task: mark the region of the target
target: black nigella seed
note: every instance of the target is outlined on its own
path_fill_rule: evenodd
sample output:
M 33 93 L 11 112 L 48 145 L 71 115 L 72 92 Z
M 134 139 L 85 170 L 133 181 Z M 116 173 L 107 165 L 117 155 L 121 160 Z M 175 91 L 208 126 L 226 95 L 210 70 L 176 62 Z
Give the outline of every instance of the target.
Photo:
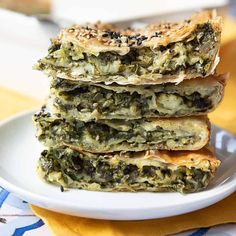
M 134 45 L 135 43 L 136 42 L 131 42 L 128 46 L 130 47 Z
M 134 39 L 136 37 L 131 35 L 127 37 L 130 39 Z
M 141 40 L 145 40 L 149 37 L 144 36 L 141 36 Z
M 138 40 L 137 39 L 137 44 L 139 47 L 142 43 L 142 41 Z
M 48 151 L 47 150 L 43 150 L 41 154 L 41 156 L 45 157 L 47 155 Z

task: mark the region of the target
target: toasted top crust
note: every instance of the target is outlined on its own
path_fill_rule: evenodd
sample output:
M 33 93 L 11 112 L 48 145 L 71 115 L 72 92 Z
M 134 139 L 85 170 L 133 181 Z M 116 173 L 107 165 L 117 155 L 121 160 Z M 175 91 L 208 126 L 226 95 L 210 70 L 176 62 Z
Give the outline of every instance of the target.
M 215 32 L 221 33 L 221 17 L 217 16 L 215 11 L 203 11 L 195 14 L 188 20 L 178 23 L 171 23 L 153 24 L 141 29 L 119 29 L 112 25 L 108 24 L 96 23 L 98 24 L 84 26 L 76 25 L 70 28 L 62 30 L 57 38 L 62 42 L 71 42 L 81 47 L 85 52 L 97 55 L 101 52 L 114 51 L 121 55 L 127 54 L 130 50 L 130 48 L 147 47 L 155 48 L 159 46 L 165 46 L 171 43 L 181 41 L 190 35 L 197 27 L 199 25 L 210 22 Z

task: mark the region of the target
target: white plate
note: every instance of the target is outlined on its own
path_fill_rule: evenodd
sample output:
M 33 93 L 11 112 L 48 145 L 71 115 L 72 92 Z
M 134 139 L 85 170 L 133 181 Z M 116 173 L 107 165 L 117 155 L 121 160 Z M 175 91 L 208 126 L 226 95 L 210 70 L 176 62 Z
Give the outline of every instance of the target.
M 216 177 L 211 185 L 207 190 L 197 193 L 185 195 L 177 193 L 113 193 L 97 192 L 81 190 L 71 190 L 61 193 L 60 188 L 46 183 L 39 179 L 35 170 L 38 157 L 42 148 L 34 136 L 35 131 L 32 124 L 32 111 L 24 114 L 19 115 L 4 122 L 0 126 L 0 185 L 21 198 L 35 205 L 58 212 L 79 216 L 100 219 L 123 220 L 139 220 L 166 217 L 190 212 L 213 204 L 231 194 L 236 190 L 236 138 L 232 135 L 221 129 L 213 127 L 212 142 L 216 146 L 217 156 L 221 159 L 222 163 Z

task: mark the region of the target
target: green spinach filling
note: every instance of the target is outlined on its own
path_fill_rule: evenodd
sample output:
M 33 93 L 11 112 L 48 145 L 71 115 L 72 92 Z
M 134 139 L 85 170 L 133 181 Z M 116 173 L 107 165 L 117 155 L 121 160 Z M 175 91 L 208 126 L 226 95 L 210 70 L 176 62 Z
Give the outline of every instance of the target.
M 55 108 L 66 117 L 74 117 L 84 121 L 100 119 L 136 119 L 144 117 L 163 117 L 197 115 L 211 111 L 218 104 L 219 88 L 215 87 L 207 89 L 203 88 L 198 90 L 193 88 L 188 90 L 184 88 L 174 88 L 174 85 L 149 86 L 136 88 L 133 87 L 119 90 L 119 86 L 113 86 L 113 88 L 109 88 L 109 86 L 69 82 L 59 78 L 52 81 L 52 86 L 51 88 L 54 94 L 52 102 Z
M 139 76 L 149 74 L 173 75 L 187 73 L 195 74 L 201 76 L 206 75 L 210 70 L 214 62 L 214 59 L 218 50 L 219 39 L 219 35 L 215 32 L 210 23 L 204 23 L 206 24 L 199 25 L 193 33 L 182 41 L 171 43 L 166 46 L 160 46 L 156 48 L 144 47 L 131 47 L 129 52 L 125 55 L 120 55 L 115 52 L 101 52 L 97 55 L 85 53 L 83 48 L 71 42 L 62 42 L 58 39 L 52 40 L 52 44 L 48 51 L 48 55 L 44 58 L 40 60 L 36 68 L 40 70 L 45 70 L 52 74 L 56 72 L 67 74 L 68 76 L 75 77 L 82 75 L 98 76 L 111 75 L 115 75 L 128 76 L 134 74 Z
M 195 192 L 203 189 L 208 185 L 211 175 L 210 171 L 204 171 L 199 168 L 188 168 L 184 166 L 173 167 L 173 165 L 159 162 L 154 165 L 143 165 L 141 159 L 139 165 L 132 163 L 132 153 L 125 160 L 113 159 L 103 154 L 97 155 L 76 152 L 68 148 L 63 149 L 54 149 L 44 150 L 41 155 L 39 162 L 39 165 L 43 172 L 44 178 L 48 181 L 66 187 L 71 187 L 83 189 L 109 191 L 123 191 L 127 190 L 132 191 L 143 191 L 148 189 L 148 191 L 175 191 L 185 193 Z M 58 173 L 61 174 L 58 180 Z
M 63 118 L 55 117 L 51 117 L 50 113 L 42 113 L 35 114 L 34 119 L 36 126 L 38 139 L 44 143 L 47 147 L 64 145 L 64 143 L 78 147 L 80 149 L 92 152 L 98 153 L 118 151 L 139 151 L 151 149 L 185 150 L 189 148 L 189 146 L 194 147 L 198 142 L 202 142 L 202 139 L 198 132 L 187 125 L 184 125 L 180 128 L 174 128 L 170 127 L 166 129 L 160 126 L 153 121 L 137 120 L 123 121 L 125 120 L 105 120 L 97 122 L 85 122 L 77 120 L 66 120 Z

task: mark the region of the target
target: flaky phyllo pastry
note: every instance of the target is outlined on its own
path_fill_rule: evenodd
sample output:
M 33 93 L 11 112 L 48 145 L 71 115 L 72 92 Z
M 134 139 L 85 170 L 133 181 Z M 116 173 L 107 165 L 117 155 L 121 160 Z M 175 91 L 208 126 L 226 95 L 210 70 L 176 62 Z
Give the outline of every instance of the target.
M 190 193 L 205 189 L 215 174 L 220 162 L 214 155 L 213 147 L 209 146 L 211 126 L 206 114 L 216 109 L 223 97 L 226 79 L 226 75 L 217 75 L 214 70 L 219 60 L 218 55 L 221 31 L 221 18 L 217 16 L 215 12 L 207 11 L 197 13 L 187 20 L 180 23 L 165 23 L 149 25 L 141 29 L 121 29 L 109 24 L 98 23 L 83 26 L 77 25 L 62 30 L 56 38 L 52 39 L 47 56 L 39 60 L 35 68 L 44 71 L 50 78 L 50 95 L 47 103 L 33 118 L 36 129 L 36 135 L 38 139 L 45 147 L 40 156 L 38 167 L 38 174 L 48 182 L 64 187 L 98 191 L 128 191 L 173 192 Z
M 45 71 L 48 75 L 73 80 L 110 83 L 115 82 L 119 84 L 159 84 L 167 82 L 174 82 L 178 83 L 185 79 L 189 79 L 197 77 L 204 77 L 213 73 L 219 60 L 218 55 L 220 42 L 221 24 L 221 18 L 216 16 L 214 12 L 203 12 L 194 15 L 189 19 L 179 23 L 154 24 L 141 29 L 120 29 L 108 24 L 97 24 L 85 26 L 76 25 L 70 28 L 62 30 L 58 36 L 52 40 L 47 56 L 38 62 L 37 69 Z
M 73 147 L 94 153 L 105 153 L 117 151 L 139 151 L 151 149 L 172 150 L 198 150 L 207 144 L 210 136 L 210 125 L 208 120 L 205 116 L 163 119 L 154 118 L 133 120 L 101 120 L 97 122 L 85 122 L 74 119 L 72 120 L 67 120 L 51 114 L 48 112 L 42 111 L 35 114 L 34 118 L 37 131 L 37 137 L 46 147 L 56 146 L 60 146 L 64 144 L 73 146 Z
M 38 171 L 41 177 L 52 183 L 66 187 L 102 191 L 165 191 L 176 191 L 184 193 L 196 192 L 205 188 L 214 175 L 216 170 L 220 163 L 215 157 L 210 147 L 206 147 L 197 151 L 175 151 L 177 152 L 152 150 L 140 152 L 127 152 L 125 153 L 119 152 L 107 154 L 94 154 L 78 150 L 77 151 L 64 147 L 59 148 L 51 148 L 42 152 L 40 157 Z
M 183 81 L 177 86 L 172 83 L 168 83 L 155 85 L 142 85 L 138 86 L 132 85 L 128 86 L 124 86 L 114 84 L 110 85 L 106 85 L 102 83 L 92 84 L 88 82 L 73 81 L 59 78 L 51 80 L 51 98 L 49 104 L 54 113 L 59 113 L 65 118 L 72 118 L 84 121 L 107 119 L 135 119 L 154 117 L 178 117 L 196 115 L 204 115 L 214 110 L 222 99 L 225 85 L 225 75 L 214 76 L 212 75 L 204 79 L 199 78 Z

